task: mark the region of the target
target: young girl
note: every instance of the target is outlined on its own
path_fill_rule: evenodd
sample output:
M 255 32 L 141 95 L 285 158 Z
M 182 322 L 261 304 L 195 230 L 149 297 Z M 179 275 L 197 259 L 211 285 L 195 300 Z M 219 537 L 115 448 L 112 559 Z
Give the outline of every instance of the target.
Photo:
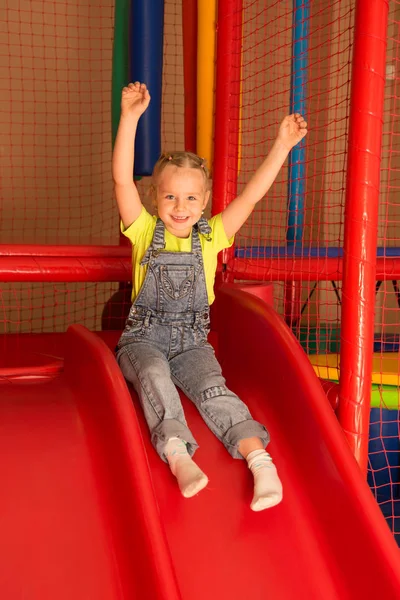
M 205 422 L 234 458 L 245 458 L 254 476 L 254 496 L 250 507 L 256 512 L 278 504 L 282 498 L 282 486 L 272 459 L 265 449 L 269 441 L 269 434 L 263 425 L 253 420 L 246 406 L 226 385 L 212 347 L 207 341 L 209 326 L 209 307 L 214 299 L 213 287 L 219 251 L 232 245 L 234 236 L 273 183 L 289 152 L 307 133 L 307 124 L 299 114 L 290 115 L 283 120 L 271 151 L 237 198 L 220 214 L 207 221 L 202 215 L 210 197 L 209 173 L 203 159 L 189 152 L 178 152 L 161 156 L 153 170 L 153 186 L 158 218 L 151 216 L 143 207 L 133 180 L 134 142 L 138 120 L 149 105 L 150 96 L 145 84 L 137 82 L 122 89 L 121 117 L 113 155 L 113 175 L 123 234 L 129 238 L 133 246 L 133 303 L 117 348 L 117 359 L 125 378 L 133 384 L 138 394 L 150 430 L 152 442 L 160 457 L 168 463 L 183 495 L 189 498 L 207 486 L 208 478 L 191 458 L 198 446 L 186 422 L 176 385 L 194 402 Z

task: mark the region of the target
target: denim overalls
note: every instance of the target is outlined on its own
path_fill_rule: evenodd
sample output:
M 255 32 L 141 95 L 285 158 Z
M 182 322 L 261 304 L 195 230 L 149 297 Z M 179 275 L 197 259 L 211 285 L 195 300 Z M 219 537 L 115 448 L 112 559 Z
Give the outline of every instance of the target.
M 266 447 L 270 437 L 265 427 L 253 420 L 246 406 L 226 385 L 212 347 L 207 341 L 209 329 L 209 308 L 199 233 L 207 236 L 211 232 L 208 223 L 203 217 L 192 230 L 192 252 L 168 252 L 163 250 L 165 246 L 165 227 L 161 219 L 157 220 L 152 242 L 140 264 L 149 266 L 141 289 L 132 306 L 123 332 L 117 347 L 117 359 L 125 378 L 133 384 L 138 394 L 151 434 L 152 443 L 163 460 L 165 443 L 172 437 L 179 437 L 187 443 L 189 452 L 192 456 L 198 446 L 186 422 L 176 385 L 194 402 L 205 422 L 234 458 L 242 458 L 236 447 L 242 438 L 260 437 Z

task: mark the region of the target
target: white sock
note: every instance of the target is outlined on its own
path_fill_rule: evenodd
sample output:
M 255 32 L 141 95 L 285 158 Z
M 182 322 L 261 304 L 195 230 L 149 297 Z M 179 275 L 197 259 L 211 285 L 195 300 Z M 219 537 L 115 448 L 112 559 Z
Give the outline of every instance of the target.
M 280 480 L 275 466 L 270 455 L 264 450 L 259 449 L 249 453 L 246 458 L 249 468 L 252 472 L 254 477 L 254 495 L 251 504 L 252 511 L 260 511 L 276 505 L 281 502 L 283 493 L 282 490 L 282 484 Z
M 187 452 L 187 448 L 184 441 L 175 437 L 168 440 L 164 452 L 172 472 L 176 478 L 183 497 L 189 498 L 201 491 L 208 484 L 208 478 L 195 463 Z

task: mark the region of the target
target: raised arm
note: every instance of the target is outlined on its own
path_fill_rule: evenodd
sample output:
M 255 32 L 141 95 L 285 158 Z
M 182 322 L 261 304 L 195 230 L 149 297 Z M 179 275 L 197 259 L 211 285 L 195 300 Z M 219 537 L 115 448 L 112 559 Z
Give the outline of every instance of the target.
M 134 149 L 137 126 L 140 117 L 148 107 L 150 98 L 146 85 L 136 82 L 123 88 L 121 100 L 121 115 L 113 152 L 112 171 L 116 198 L 121 219 L 125 228 L 129 227 L 140 215 L 142 207 L 141 201 L 133 179 Z
M 250 179 L 239 196 L 238 196 L 226 207 L 222 213 L 222 219 L 225 231 L 228 238 L 232 237 L 240 228 L 245 222 L 253 210 L 255 206 L 264 196 L 268 191 L 275 180 L 291 149 L 307 134 L 307 123 L 300 114 L 296 113 L 286 117 L 281 123 L 277 137 L 270 151 L 264 161 Z

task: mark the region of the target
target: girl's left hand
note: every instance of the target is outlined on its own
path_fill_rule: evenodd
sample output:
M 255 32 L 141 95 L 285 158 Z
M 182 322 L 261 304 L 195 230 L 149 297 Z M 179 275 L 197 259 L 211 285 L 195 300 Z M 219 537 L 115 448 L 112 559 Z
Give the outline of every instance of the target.
M 304 138 L 307 133 L 307 123 L 300 113 L 295 113 L 285 117 L 280 126 L 277 139 L 287 147 L 289 151 L 299 142 Z

